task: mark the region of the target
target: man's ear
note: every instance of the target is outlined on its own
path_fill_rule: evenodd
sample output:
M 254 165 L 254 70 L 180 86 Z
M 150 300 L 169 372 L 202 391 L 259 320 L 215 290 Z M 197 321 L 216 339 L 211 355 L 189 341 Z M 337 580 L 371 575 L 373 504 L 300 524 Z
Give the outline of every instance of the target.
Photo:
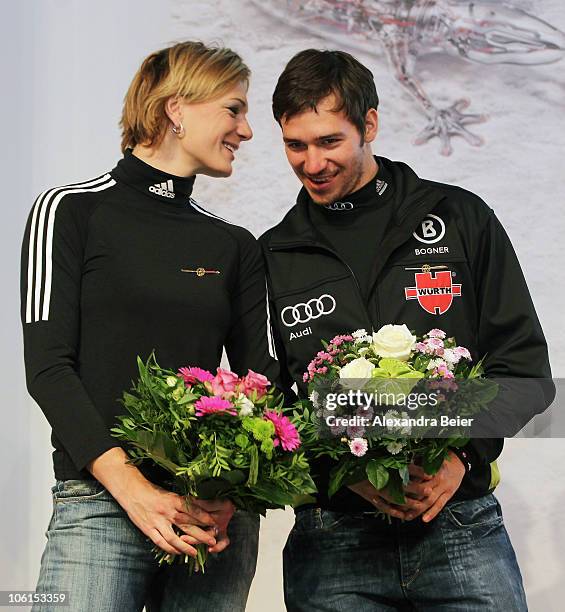
M 369 143 L 375 140 L 378 132 L 378 113 L 376 109 L 370 108 L 367 112 L 365 120 L 364 142 Z
M 177 96 L 172 96 L 166 100 L 165 107 L 165 112 L 167 116 L 173 125 L 178 126 L 182 121 L 182 116 L 181 99 Z

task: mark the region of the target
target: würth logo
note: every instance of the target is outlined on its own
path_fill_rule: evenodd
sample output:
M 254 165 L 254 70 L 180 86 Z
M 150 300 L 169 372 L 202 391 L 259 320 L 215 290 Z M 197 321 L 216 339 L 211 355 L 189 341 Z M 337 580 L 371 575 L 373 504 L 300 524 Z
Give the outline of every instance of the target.
M 435 315 L 441 315 L 448 311 L 452 304 L 453 298 L 461 296 L 461 284 L 452 284 L 452 271 L 443 271 L 439 272 L 423 272 L 415 274 L 415 279 L 416 287 L 405 287 L 405 294 L 406 300 L 417 299 L 419 303 L 426 312 Z
M 173 181 L 170 179 L 166 181 L 161 183 L 157 183 L 149 187 L 149 191 L 158 195 L 169 198 L 175 198 L 175 195 L 173 185 Z

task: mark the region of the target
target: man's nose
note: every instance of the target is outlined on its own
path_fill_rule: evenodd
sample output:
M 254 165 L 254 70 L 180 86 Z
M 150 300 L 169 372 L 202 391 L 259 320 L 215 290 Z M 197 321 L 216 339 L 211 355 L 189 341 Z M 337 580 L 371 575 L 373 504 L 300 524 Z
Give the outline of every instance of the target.
M 309 147 L 305 154 L 304 164 L 303 169 L 306 174 L 313 176 L 322 173 L 326 166 L 326 161 L 325 157 L 321 151 L 316 147 Z

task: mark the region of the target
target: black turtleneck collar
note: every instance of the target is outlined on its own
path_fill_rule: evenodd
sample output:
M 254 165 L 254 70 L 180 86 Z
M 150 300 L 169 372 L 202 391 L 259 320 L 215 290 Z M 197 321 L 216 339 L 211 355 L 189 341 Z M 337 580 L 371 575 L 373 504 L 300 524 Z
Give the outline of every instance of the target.
M 338 214 L 348 213 L 363 208 L 388 201 L 392 195 L 393 190 L 392 181 L 392 175 L 379 158 L 375 157 L 378 167 L 376 174 L 364 185 L 354 192 L 341 198 L 337 201 L 326 205 L 321 205 L 317 204 L 312 201 L 310 203 L 318 209 L 329 214 L 335 213 Z
M 133 155 L 132 150 L 128 149 L 112 173 L 115 177 L 145 195 L 164 203 L 168 203 L 176 207 L 185 208 L 188 204 L 193 188 L 195 176 L 183 177 L 176 176 L 155 168 Z

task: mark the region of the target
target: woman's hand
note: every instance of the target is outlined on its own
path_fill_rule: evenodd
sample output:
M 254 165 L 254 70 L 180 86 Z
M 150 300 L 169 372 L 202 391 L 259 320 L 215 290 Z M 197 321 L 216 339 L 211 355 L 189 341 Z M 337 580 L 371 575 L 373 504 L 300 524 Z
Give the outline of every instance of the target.
M 195 546 L 202 543 L 207 545 L 211 551 L 218 543 L 214 535 L 219 532 L 214 517 L 197 506 L 187 507 L 182 496 L 167 491 L 148 481 L 144 483 L 140 481 L 131 488 L 123 502 L 118 500 L 134 524 L 160 548 L 166 552 L 173 554 L 187 554 L 195 558 L 197 552 Z M 178 536 L 173 529 L 173 525 L 179 527 L 186 535 Z
M 115 447 L 105 452 L 90 463 L 87 467 L 93 475 L 111 494 L 125 511 L 132 522 L 163 551 L 172 554 L 185 554 L 195 557 L 197 552 L 194 546 L 204 542 L 209 548 L 214 553 L 219 544 L 215 536 L 220 530 L 213 515 L 202 508 L 193 504 L 187 505 L 183 497 L 163 489 L 147 480 L 134 465 L 127 463 L 128 458 L 123 448 Z M 173 529 L 174 524 L 185 533 L 179 537 Z M 225 520 L 225 513 L 217 515 Z

